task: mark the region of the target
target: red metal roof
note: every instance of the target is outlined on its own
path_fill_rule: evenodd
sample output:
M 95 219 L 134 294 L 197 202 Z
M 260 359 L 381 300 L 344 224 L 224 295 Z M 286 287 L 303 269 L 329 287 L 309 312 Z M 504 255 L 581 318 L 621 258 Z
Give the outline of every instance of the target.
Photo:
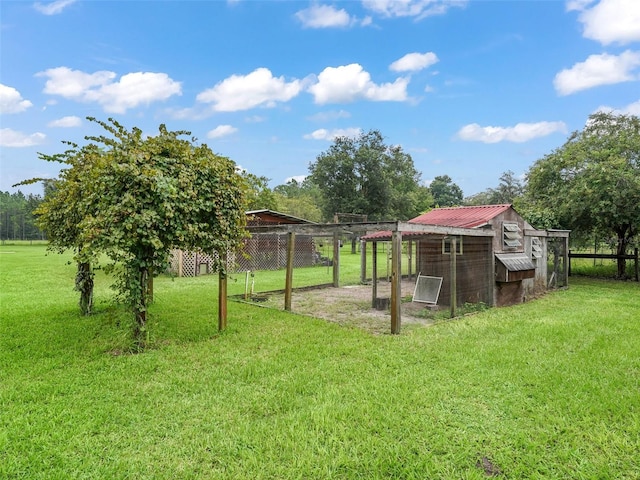
M 511 204 L 501 204 L 497 205 L 489 205 L 437 208 L 410 220 L 409 223 L 467 228 L 476 228 L 487 224 L 492 219 L 503 212 L 511 208 Z M 376 240 L 389 239 L 392 232 L 386 231 L 373 232 L 361 238 L 367 240 Z M 416 233 L 403 233 L 403 236 L 419 236 L 422 234 Z
M 468 228 L 476 228 L 485 225 L 492 219 L 512 207 L 510 204 L 501 204 L 499 205 L 491 205 L 471 206 L 440 208 L 432 210 L 409 221 L 411 223 Z

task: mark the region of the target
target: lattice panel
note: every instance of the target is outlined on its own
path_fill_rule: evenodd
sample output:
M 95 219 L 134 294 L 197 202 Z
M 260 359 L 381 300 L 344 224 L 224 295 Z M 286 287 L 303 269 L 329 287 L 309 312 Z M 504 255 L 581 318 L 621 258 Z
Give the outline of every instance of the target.
M 244 249 L 235 256 L 235 271 L 275 270 L 285 268 L 287 263 L 287 249 L 288 235 L 272 234 L 256 234 L 245 241 Z M 321 261 L 313 237 L 305 235 L 296 235 L 295 242 L 293 265 L 297 268 L 315 265 Z

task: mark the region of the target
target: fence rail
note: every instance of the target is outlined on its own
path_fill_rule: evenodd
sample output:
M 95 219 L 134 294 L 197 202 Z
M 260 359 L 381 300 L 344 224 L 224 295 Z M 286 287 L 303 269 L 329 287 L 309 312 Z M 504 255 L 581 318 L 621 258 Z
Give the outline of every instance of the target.
M 635 280 L 640 282 L 639 267 L 639 253 L 638 248 L 635 248 L 633 254 L 617 255 L 619 254 L 607 254 L 585 253 L 574 253 L 569 250 L 569 275 L 571 275 L 571 260 L 575 258 L 586 259 L 605 259 L 616 260 L 620 259 L 629 260 L 633 260 L 634 264 Z

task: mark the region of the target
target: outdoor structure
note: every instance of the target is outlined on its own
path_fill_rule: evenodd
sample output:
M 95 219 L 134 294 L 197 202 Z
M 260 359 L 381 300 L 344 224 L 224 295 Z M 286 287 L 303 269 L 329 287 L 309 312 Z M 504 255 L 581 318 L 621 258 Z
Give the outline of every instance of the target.
M 449 227 L 461 229 L 458 235 L 426 235 L 415 232 L 403 232 L 403 240 L 416 243 L 415 270 L 421 274 L 443 279 L 439 303 L 453 308 L 468 303 L 501 306 L 521 303 L 545 291 L 551 287 L 566 286 L 568 274 L 568 231 L 549 230 L 536 230 L 521 217 L 509 204 L 434 209 L 409 221 L 410 224 Z M 364 236 L 362 240 L 374 243 L 391 240 L 390 232 L 378 232 Z M 490 236 L 478 236 L 475 232 L 488 232 Z M 407 248 L 412 249 L 410 242 Z
M 243 242 L 243 249 L 238 252 L 228 252 L 228 263 L 231 271 L 277 270 L 285 267 L 287 258 L 287 235 L 277 233 L 253 234 Z M 179 276 L 195 276 L 212 273 L 213 256 L 208 254 L 175 250 L 172 255 L 171 272 Z M 309 225 L 315 223 L 279 212 L 266 209 L 247 211 L 247 227 L 273 226 L 280 225 Z M 321 261 L 319 252 L 312 236 L 306 235 L 297 236 L 294 254 L 294 267 L 312 266 Z
M 568 231 L 551 230 L 545 231 L 533 229 L 510 205 L 493 205 L 489 206 L 437 209 L 407 222 L 368 222 L 323 224 L 287 222 L 278 223 L 265 221 L 257 225 L 250 225 L 246 228 L 252 236 L 276 235 L 286 239 L 284 301 L 284 309 L 291 311 L 296 247 L 299 238 L 332 238 L 332 263 L 326 266 L 333 268 L 333 287 L 339 287 L 341 238 L 361 237 L 361 280 L 366 280 L 366 245 L 371 244 L 372 249 L 371 304 L 373 309 L 378 304 L 377 287 L 379 277 L 377 267 L 377 244 L 385 241 L 389 248 L 390 272 L 387 276 L 390 284 L 389 303 L 391 334 L 399 334 L 401 329 L 402 279 L 402 253 L 405 248 L 409 254 L 408 270 L 427 276 L 442 278 L 442 291 L 438 298 L 438 305 L 448 305 L 454 317 L 458 305 L 481 302 L 493 306 L 518 303 L 550 287 L 567 286 L 568 271 Z M 219 329 L 225 329 L 227 322 L 227 276 L 219 271 Z

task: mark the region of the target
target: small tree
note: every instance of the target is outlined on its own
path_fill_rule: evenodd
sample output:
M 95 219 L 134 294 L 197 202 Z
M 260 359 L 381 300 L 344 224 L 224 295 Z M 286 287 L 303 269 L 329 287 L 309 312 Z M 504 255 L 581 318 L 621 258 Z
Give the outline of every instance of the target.
M 557 225 L 584 234 L 614 235 L 617 253 L 623 255 L 640 227 L 640 118 L 636 116 L 601 113 L 591 115 L 584 129 L 573 133 L 564 145 L 537 161 L 530 169 L 527 176 L 525 207 L 529 212 L 522 212 L 548 219 L 553 218 Z M 618 278 L 626 277 L 626 262 L 621 257 L 618 261 Z
M 170 132 L 161 124 L 158 136 L 143 138 L 141 130 L 135 128 L 129 131 L 111 118 L 108 123 L 89 118 L 102 126 L 111 136 L 87 137 L 104 148 L 104 153 L 97 158 L 99 164 L 82 184 L 86 187 L 87 202 L 93 214 L 85 216 L 80 223 L 80 236 L 91 253 L 105 253 L 122 267 L 118 272 L 117 286 L 121 296 L 133 310 L 135 319 L 134 335 L 139 346 L 143 347 L 145 343 L 149 282 L 152 276 L 167 269 L 171 249 L 176 248 L 219 253 L 214 267 L 223 271 L 227 268 L 223 261 L 229 248 L 236 248 L 245 234 L 246 184 L 230 159 L 215 154 L 205 145 L 194 146 L 192 142 L 178 138 L 189 133 L 184 131 Z
M 134 314 L 134 336 L 138 347 L 143 348 L 146 342 L 146 326 L 150 278 L 167 269 L 171 249 L 176 248 L 218 253 L 215 267 L 224 272 L 227 249 L 237 247 L 245 234 L 246 184 L 231 160 L 214 154 L 206 145 L 195 146 L 192 142 L 179 138 L 189 132 L 170 132 L 161 124 L 158 136 L 143 138 L 142 131 L 136 128 L 129 131 L 113 119 L 104 122 L 88 118 L 103 127 L 110 136 L 86 137 L 92 143 L 80 149 L 76 147 L 58 156 L 44 158 L 60 160 L 70 166 L 63 170 L 53 193 L 40 211 L 40 220 L 59 249 L 76 247 L 76 257 L 81 263 L 104 253 L 114 262 L 106 268 L 116 274 L 116 286 L 120 298 L 130 306 Z

